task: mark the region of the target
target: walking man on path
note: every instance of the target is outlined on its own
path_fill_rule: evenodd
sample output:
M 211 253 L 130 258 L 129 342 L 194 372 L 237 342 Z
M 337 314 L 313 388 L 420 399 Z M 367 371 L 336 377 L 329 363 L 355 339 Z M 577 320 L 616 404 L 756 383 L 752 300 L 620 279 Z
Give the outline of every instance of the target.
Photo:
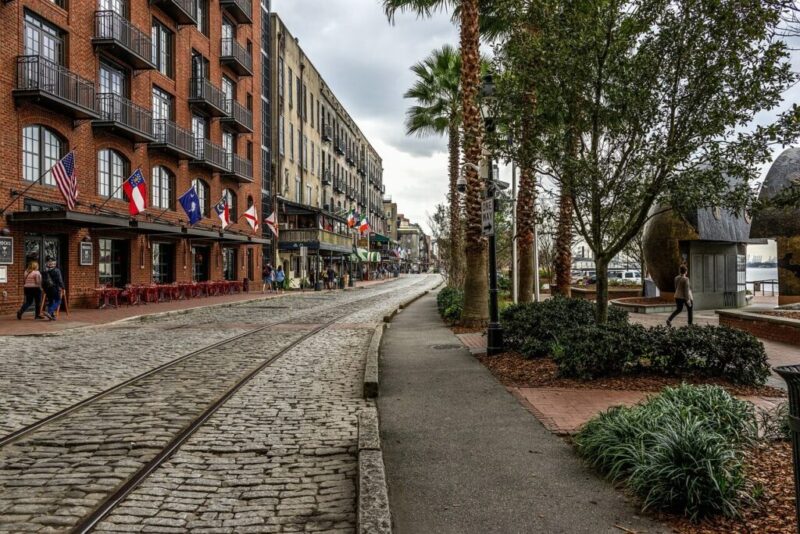
M 47 270 L 43 273 L 43 287 L 47 300 L 47 306 L 44 314 L 48 319 L 56 321 L 56 313 L 60 307 L 62 299 L 62 293 L 65 288 L 63 277 L 55 259 L 51 257 L 46 257 L 46 266 Z
M 688 315 L 688 325 L 693 324 L 693 298 L 690 281 L 687 275 L 688 270 L 685 265 L 681 265 L 679 269 L 679 274 L 675 279 L 675 294 L 676 309 L 667 320 L 667 326 L 671 327 L 672 320 L 683 311 L 685 305 Z

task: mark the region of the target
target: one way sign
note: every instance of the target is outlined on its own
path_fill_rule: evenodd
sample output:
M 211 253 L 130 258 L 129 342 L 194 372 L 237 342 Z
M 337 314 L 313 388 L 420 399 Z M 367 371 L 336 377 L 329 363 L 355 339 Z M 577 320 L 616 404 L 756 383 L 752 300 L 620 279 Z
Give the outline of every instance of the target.
M 489 199 L 482 201 L 481 208 L 482 230 L 482 234 L 485 236 L 490 236 L 494 235 L 494 199 Z

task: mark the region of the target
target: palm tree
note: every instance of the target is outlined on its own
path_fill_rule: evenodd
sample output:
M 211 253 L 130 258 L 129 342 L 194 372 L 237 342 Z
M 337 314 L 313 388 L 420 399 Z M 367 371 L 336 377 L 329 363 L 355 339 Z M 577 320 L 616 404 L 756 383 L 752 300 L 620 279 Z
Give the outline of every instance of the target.
M 422 17 L 430 16 L 434 11 L 450 8 L 459 8 L 460 36 L 460 47 L 462 63 L 461 76 L 463 146 L 466 165 L 465 226 L 465 241 L 466 269 L 464 287 L 464 305 L 462 315 L 462 323 L 468 326 L 484 325 L 488 318 L 487 246 L 482 234 L 480 210 L 483 185 L 476 169 L 482 157 L 481 151 L 483 127 L 477 101 L 480 78 L 481 57 L 480 52 L 479 0 L 381 0 L 388 18 L 392 21 L 397 12 L 411 11 Z
M 453 287 L 460 287 L 463 282 L 461 227 L 461 208 L 457 187 L 457 181 L 460 170 L 460 151 L 461 103 L 460 82 L 461 60 L 459 52 L 452 45 L 445 45 L 440 49 L 436 49 L 424 60 L 411 67 L 417 78 L 413 86 L 405 93 L 404 97 L 416 100 L 417 104 L 408 109 L 406 120 L 407 135 L 447 135 L 449 154 L 449 189 L 450 263 L 448 277 L 448 284 Z

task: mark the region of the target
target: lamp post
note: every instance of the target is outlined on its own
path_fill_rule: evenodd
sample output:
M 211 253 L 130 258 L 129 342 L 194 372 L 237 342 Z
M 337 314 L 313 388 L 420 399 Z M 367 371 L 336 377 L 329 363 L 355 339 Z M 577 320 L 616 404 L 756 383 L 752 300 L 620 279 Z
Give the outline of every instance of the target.
M 489 238 L 489 306 L 490 320 L 487 333 L 487 355 L 491 356 L 503 352 L 503 332 L 499 322 L 498 293 L 496 251 L 496 239 L 493 231 Z M 495 125 L 492 106 L 495 96 L 495 86 L 492 75 L 489 74 L 483 77 L 481 92 L 481 114 L 484 120 L 485 130 L 489 135 L 495 131 Z M 496 212 L 496 194 L 497 184 L 495 180 L 491 151 L 487 151 L 488 174 L 486 182 L 486 199 L 492 199 L 492 215 L 493 219 Z

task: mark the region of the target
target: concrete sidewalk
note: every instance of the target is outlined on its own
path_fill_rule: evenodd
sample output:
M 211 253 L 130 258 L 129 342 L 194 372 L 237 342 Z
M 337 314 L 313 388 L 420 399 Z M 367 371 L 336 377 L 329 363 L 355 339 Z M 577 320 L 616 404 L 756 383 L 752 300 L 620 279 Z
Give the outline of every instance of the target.
M 381 364 L 381 395 L 378 400 L 383 448 L 396 533 L 482 533 L 486 532 L 555 534 L 570 533 L 670 532 L 662 525 L 637 515 L 636 505 L 626 501 L 623 495 L 583 466 L 568 444 L 551 434 L 507 392 L 442 323 L 436 311 L 435 295 L 425 296 L 398 315 L 384 335 Z

